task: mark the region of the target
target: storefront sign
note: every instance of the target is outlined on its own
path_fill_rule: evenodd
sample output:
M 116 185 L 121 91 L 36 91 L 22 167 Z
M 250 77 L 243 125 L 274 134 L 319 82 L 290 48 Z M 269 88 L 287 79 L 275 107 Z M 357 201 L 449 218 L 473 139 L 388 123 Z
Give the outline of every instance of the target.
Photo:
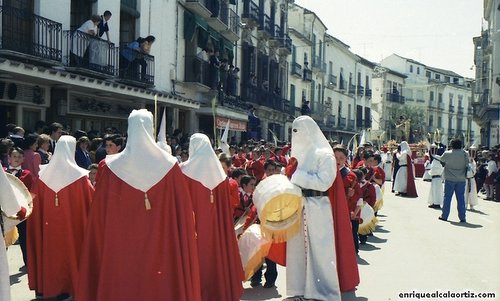
M 238 131 L 245 132 L 247 129 L 247 122 L 244 121 L 234 120 L 231 119 L 230 122 L 229 129 L 234 131 Z M 226 127 L 228 120 L 228 118 L 220 117 L 216 117 L 215 121 L 216 123 L 216 127 L 220 129 L 224 129 Z

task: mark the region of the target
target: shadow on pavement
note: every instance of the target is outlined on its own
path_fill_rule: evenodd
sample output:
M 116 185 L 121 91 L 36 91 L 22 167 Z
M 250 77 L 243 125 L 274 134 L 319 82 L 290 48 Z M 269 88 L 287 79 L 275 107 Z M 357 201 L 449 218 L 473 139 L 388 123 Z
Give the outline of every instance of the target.
M 484 226 L 477 224 L 465 223 L 457 222 L 453 222 L 453 221 L 449 223 L 455 226 L 458 226 L 468 228 L 481 228 Z
M 360 297 L 356 296 L 356 292 L 355 291 L 351 292 L 348 292 L 340 294 L 342 295 L 342 301 L 368 301 L 368 298 L 359 296 Z
M 387 242 L 388 239 L 383 239 L 376 236 L 372 236 L 368 238 L 369 242 L 374 243 L 383 243 Z
M 375 232 L 384 233 L 388 233 L 391 231 L 384 229 L 383 230 L 383 226 L 377 226 L 377 228 L 373 231 Z
M 467 211 L 472 213 L 476 213 L 482 215 L 490 215 L 486 213 L 479 210 L 473 209 L 468 209 Z
M 359 256 L 359 253 L 357 256 L 357 263 L 360 265 L 370 265 L 369 262 L 368 262 Z
M 373 245 L 369 244 L 365 243 L 367 244 L 360 244 L 359 249 L 365 251 L 370 251 L 378 250 L 382 249 Z
M 267 300 L 269 299 L 282 297 L 276 288 L 263 288 L 261 285 L 260 287 L 250 288 L 245 288 L 244 291 L 243 296 L 239 299 L 244 300 Z
M 385 215 L 381 214 L 377 214 L 376 217 L 388 217 Z

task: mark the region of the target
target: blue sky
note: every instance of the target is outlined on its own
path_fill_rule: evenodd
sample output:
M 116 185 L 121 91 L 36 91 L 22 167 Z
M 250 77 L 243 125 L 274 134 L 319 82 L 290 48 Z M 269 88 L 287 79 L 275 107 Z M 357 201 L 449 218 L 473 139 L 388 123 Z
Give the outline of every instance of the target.
M 379 62 L 383 58 L 395 53 L 404 57 L 411 58 L 429 66 L 450 70 L 467 77 L 475 77 L 472 69 L 474 49 L 472 38 L 480 35 L 483 12 L 483 0 L 295 0 L 295 3 L 315 12 L 328 28 L 328 33 L 348 44 L 353 52 L 375 62 Z

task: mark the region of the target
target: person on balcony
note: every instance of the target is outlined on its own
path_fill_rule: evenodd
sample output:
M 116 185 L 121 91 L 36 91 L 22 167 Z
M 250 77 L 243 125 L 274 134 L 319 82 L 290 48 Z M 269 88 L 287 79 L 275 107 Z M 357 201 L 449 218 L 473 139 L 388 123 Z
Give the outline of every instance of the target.
M 301 115 L 309 115 L 310 117 L 311 113 L 311 110 L 309 104 L 311 102 L 307 101 L 304 101 L 301 108 Z
M 131 78 L 137 80 L 143 81 L 147 81 L 146 74 L 147 67 L 147 63 L 144 56 L 150 54 L 151 47 L 155 40 L 154 36 L 150 35 L 145 38 L 140 37 L 133 42 L 128 44 L 125 48 L 123 48 L 120 54 L 120 67 L 125 73 L 127 78 Z M 138 76 L 140 71 L 140 77 Z
M 112 13 L 108 10 L 107 9 L 101 17 L 101 20 L 98 25 L 98 36 L 102 38 L 103 35 L 106 34 L 107 41 L 110 42 L 109 31 L 108 22 L 112 15 Z
M 219 74 L 220 62 L 218 58 L 219 54 L 218 50 L 209 49 L 208 48 L 207 53 L 209 57 L 209 75 L 210 83 L 209 81 L 210 89 L 217 89 L 219 82 Z
M 73 66 L 88 66 L 89 64 L 91 54 L 88 48 L 92 49 L 91 41 L 92 41 L 91 37 L 97 36 L 98 32 L 98 25 L 101 21 L 101 17 L 98 15 L 92 15 L 90 19 L 85 22 L 73 33 L 72 40 L 72 46 L 70 56 L 70 64 Z M 89 35 L 90 37 L 86 36 Z

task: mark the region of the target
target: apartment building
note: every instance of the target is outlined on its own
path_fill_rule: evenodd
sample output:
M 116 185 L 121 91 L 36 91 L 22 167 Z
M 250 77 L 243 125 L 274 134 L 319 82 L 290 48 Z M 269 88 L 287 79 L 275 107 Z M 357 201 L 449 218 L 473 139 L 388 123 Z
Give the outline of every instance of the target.
M 475 78 L 473 86 L 473 96 L 474 120 L 480 127 L 479 136 L 481 145 L 487 146 L 491 147 L 500 144 L 500 136 L 499 132 L 500 124 L 500 41 L 500 14 L 499 10 L 500 0 L 483 0 L 483 17 L 485 22 L 483 22 L 481 36 L 473 37 L 474 51 L 474 58 Z

